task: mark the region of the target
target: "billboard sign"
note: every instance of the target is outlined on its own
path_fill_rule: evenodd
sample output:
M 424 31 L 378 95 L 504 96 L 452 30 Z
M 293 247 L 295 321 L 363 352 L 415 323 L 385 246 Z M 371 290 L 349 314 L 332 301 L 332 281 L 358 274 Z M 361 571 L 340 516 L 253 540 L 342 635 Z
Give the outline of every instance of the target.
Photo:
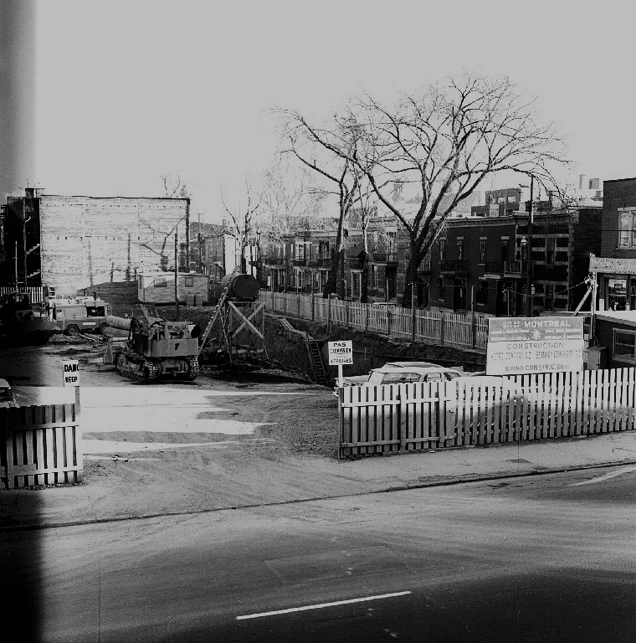
M 543 317 L 489 318 L 486 374 L 491 375 L 512 375 L 560 371 L 579 371 L 583 369 L 583 351 L 584 347 L 583 330 L 584 317 L 566 316 Z

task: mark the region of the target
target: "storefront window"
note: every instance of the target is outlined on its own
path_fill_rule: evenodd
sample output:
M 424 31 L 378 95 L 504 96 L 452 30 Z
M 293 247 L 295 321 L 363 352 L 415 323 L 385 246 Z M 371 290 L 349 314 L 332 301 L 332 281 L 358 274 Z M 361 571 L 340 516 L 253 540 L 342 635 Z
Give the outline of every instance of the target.
M 610 278 L 608 281 L 608 308 L 611 310 L 625 310 L 627 302 L 627 279 Z
M 618 330 L 614 330 L 613 352 L 613 356 L 618 359 L 625 361 L 636 362 L 636 332 Z

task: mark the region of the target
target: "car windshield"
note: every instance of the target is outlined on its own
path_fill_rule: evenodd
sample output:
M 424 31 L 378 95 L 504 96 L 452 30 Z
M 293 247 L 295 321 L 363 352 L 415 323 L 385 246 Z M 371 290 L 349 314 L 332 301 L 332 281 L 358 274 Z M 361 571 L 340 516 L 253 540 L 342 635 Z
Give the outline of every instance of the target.
M 9 402 L 13 400 L 12 392 L 11 389 L 5 388 L 0 388 L 0 402 Z

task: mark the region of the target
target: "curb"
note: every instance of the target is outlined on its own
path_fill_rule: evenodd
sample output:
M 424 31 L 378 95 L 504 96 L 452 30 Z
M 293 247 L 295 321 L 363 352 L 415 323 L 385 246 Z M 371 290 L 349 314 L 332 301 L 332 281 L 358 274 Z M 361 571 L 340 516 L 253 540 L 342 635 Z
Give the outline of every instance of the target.
M 65 522 L 53 522 L 38 524 L 29 523 L 21 524 L 3 524 L 0 518 L 0 534 L 43 530 L 48 529 L 105 524 L 120 522 L 149 520 L 164 517 L 174 517 L 250 509 L 261 507 L 273 507 L 336 499 L 348 498 L 429 488 L 450 486 L 495 480 L 540 476 L 596 469 L 601 469 L 625 465 L 636 465 L 636 458 L 617 462 L 601 463 L 563 467 L 545 468 L 522 472 L 504 472 L 493 474 L 467 474 L 463 476 L 441 476 L 433 477 L 429 480 L 390 486 L 382 489 L 335 495 L 309 497 L 284 501 L 266 502 L 198 510 L 159 513 L 96 519 L 76 520 Z

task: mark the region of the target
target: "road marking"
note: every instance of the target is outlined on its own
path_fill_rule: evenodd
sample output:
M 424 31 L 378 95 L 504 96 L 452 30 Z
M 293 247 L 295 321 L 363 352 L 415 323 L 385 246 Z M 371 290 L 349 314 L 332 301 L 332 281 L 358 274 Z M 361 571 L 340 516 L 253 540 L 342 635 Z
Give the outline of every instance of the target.
M 317 604 L 279 610 L 261 613 L 237 616 L 235 620 L 244 620 L 276 615 L 287 614 L 297 612 L 320 609 L 337 606 L 358 603 L 368 601 L 377 600 L 408 595 L 412 593 L 410 590 L 400 592 L 378 595 L 327 603 Z
M 571 486 L 579 486 L 603 482 L 607 480 L 636 470 L 636 466 L 632 466 L 610 473 L 604 475 L 593 479 L 584 481 L 570 485 Z

